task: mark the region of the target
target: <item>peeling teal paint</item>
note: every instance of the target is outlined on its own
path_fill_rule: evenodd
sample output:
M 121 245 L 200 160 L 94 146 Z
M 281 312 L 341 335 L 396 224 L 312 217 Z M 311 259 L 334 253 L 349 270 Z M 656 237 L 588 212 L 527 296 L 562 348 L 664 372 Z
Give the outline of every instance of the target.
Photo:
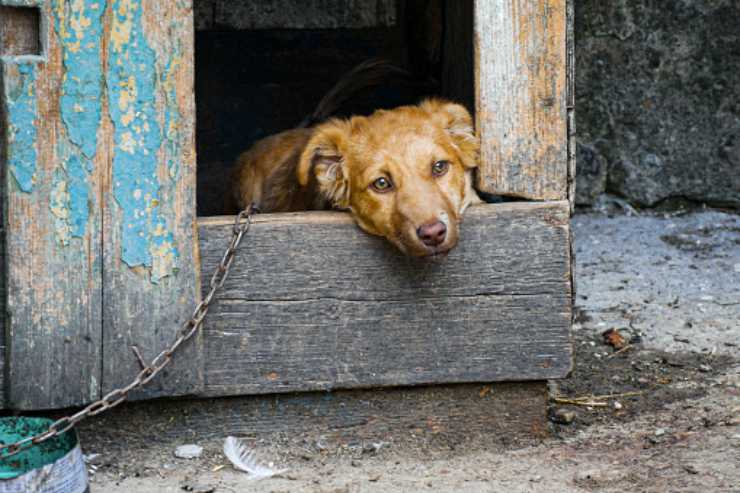
M 65 162 L 64 168 L 56 170 L 53 179 L 50 201 L 50 208 L 55 218 L 55 231 L 57 239 L 62 245 L 67 245 L 71 237 L 83 237 L 85 232 L 90 212 L 89 207 L 89 192 L 88 175 L 89 171 L 85 167 L 82 160 L 76 156 L 72 155 Z
M 57 238 L 63 244 L 68 244 L 70 237 L 84 237 L 90 213 L 89 203 L 91 199 L 89 176 L 93 169 L 93 159 L 97 150 L 97 134 L 102 112 L 103 74 L 100 49 L 103 28 L 101 20 L 106 7 L 106 0 L 56 0 L 52 6 L 55 22 L 54 27 L 61 44 L 64 70 L 60 101 L 60 111 L 66 134 L 60 138 L 66 138 L 70 145 L 65 146 L 66 153 L 60 153 L 61 168 L 55 173 L 50 208 L 55 217 Z
M 103 87 L 100 47 L 103 27 L 101 21 L 106 5 L 105 0 L 74 0 L 70 2 L 63 0 L 56 0 L 54 9 L 55 19 L 55 29 L 62 44 L 64 73 L 60 103 L 62 119 L 67 129 L 68 136 L 72 143 L 79 147 L 85 157 L 90 159 L 94 157 L 97 145 L 97 131 L 101 117 L 101 99 Z
M 4 68 L 5 78 L 5 104 L 8 125 L 7 134 L 8 143 L 7 156 L 8 166 L 16 181 L 21 191 L 28 193 L 32 191 L 34 187 L 37 158 L 37 127 L 38 111 L 36 95 L 36 73 L 37 67 L 35 63 L 24 63 L 20 64 L 6 64 Z
M 179 255 L 174 239 L 160 210 L 160 183 L 157 174 L 158 161 L 156 155 L 162 143 L 162 131 L 158 122 L 155 97 L 158 79 L 155 69 L 156 55 L 143 34 L 140 0 L 115 0 L 112 7 L 113 19 L 111 39 L 109 47 L 109 64 L 107 81 L 109 100 L 109 109 L 114 128 L 113 193 L 122 215 L 121 258 L 130 267 L 145 266 L 150 268 L 152 282 L 157 282 L 177 269 Z
M 181 62 L 179 45 L 172 57 L 169 61 L 162 76 L 162 83 L 165 88 L 166 102 L 165 112 L 164 133 L 168 155 L 167 167 L 171 179 L 175 180 L 179 173 L 179 161 L 175 158 L 178 154 L 181 144 L 181 133 L 179 128 L 181 117 L 177 100 L 176 84 L 174 78 Z

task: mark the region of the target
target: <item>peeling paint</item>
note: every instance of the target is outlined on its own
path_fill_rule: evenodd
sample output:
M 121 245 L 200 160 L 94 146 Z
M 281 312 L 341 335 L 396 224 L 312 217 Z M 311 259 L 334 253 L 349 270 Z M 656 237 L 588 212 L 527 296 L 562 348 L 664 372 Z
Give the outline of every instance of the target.
M 90 213 L 89 204 L 91 197 L 89 175 L 94 168 L 92 161 L 97 151 L 97 131 L 100 124 L 102 110 L 103 76 L 100 48 L 102 33 L 102 17 L 106 7 L 106 0 L 56 0 L 53 9 L 56 31 L 61 44 L 64 70 L 60 101 L 61 119 L 66 130 L 66 153 L 61 153 L 60 166 L 54 176 L 53 193 L 50 207 L 55 219 L 57 240 L 67 246 L 71 237 L 84 237 Z
M 178 161 L 173 157 L 178 155 L 178 151 L 181 145 L 180 139 L 181 139 L 180 125 L 181 117 L 177 101 L 176 82 L 175 78 L 182 62 L 182 58 L 179 47 L 175 51 L 173 57 L 168 63 L 162 77 L 162 83 L 165 91 L 166 99 L 164 128 L 165 130 L 164 135 L 168 152 L 167 168 L 171 179 L 175 180 L 179 173 L 179 168 Z
M 141 0 L 114 0 L 113 5 L 113 18 L 109 51 L 108 85 L 109 109 L 114 128 L 114 142 L 116 147 L 113 160 L 113 193 L 122 215 L 121 258 L 129 267 L 144 266 L 150 268 L 151 280 L 155 283 L 176 271 L 179 255 L 174 239 L 160 210 L 161 185 L 157 176 L 157 152 L 162 145 L 163 133 L 157 118 L 155 91 L 159 79 L 155 73 L 156 55 L 144 36 L 142 25 Z
M 56 31 L 62 44 L 64 73 L 60 103 L 62 119 L 67 129 L 68 136 L 72 143 L 79 147 L 86 158 L 91 159 L 95 156 L 97 142 L 97 130 L 101 118 L 102 70 L 100 51 L 100 44 L 103 30 L 101 21 L 106 5 L 105 0 L 57 0 L 54 10 Z
M 21 191 L 29 194 L 34 187 L 37 158 L 37 128 L 38 110 L 36 96 L 36 64 L 32 63 L 12 64 L 4 62 L 5 90 L 4 98 L 8 124 L 7 135 L 8 144 L 7 153 L 7 164 Z
M 55 217 L 55 234 L 58 241 L 63 245 L 68 245 L 71 235 L 69 223 L 69 209 L 70 195 L 67 186 L 67 182 L 61 173 L 57 172 L 54 177 L 54 182 L 52 186 L 50 198 L 50 208 L 52 213 Z
M 87 178 L 90 169 L 85 169 L 83 161 L 73 154 L 66 160 L 64 169 L 58 169 L 54 176 L 50 204 L 50 209 L 55 218 L 55 230 L 58 241 L 63 245 L 67 245 L 71 237 L 83 237 L 90 213 L 89 206 L 89 186 Z

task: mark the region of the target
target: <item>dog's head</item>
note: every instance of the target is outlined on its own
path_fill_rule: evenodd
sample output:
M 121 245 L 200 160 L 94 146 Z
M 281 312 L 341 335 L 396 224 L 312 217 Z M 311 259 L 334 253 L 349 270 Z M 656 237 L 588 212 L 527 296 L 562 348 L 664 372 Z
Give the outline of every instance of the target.
M 472 186 L 472 173 L 478 162 L 479 145 L 473 129 L 471 116 L 463 106 L 440 100 L 427 100 L 418 105 L 378 111 L 368 117 L 354 117 L 348 120 L 331 120 L 317 127 L 302 154 L 297 171 L 299 183 L 308 185 L 313 171 L 321 192 L 339 209 L 348 209 L 360 227 L 369 233 L 385 237 L 407 255 L 422 257 L 446 254 L 455 246 L 458 240 L 460 219 L 465 209 L 478 198 Z

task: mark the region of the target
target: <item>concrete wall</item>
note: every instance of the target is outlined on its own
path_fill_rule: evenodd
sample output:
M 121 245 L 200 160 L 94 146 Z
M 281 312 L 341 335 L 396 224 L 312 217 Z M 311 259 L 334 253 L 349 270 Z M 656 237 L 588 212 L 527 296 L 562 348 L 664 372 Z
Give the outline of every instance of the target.
M 577 203 L 588 204 L 604 191 L 623 196 L 635 204 L 650 207 L 671 196 L 740 208 L 740 3 L 736 0 L 609 0 L 576 0 L 576 71 L 578 154 Z

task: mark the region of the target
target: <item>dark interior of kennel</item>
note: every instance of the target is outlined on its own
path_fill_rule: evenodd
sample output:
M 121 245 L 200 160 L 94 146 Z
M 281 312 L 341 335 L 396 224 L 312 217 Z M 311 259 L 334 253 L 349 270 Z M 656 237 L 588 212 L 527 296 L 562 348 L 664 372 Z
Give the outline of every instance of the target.
M 380 87 L 365 92 L 341 108 L 338 115 L 367 114 L 378 108 L 388 108 L 417 102 L 425 96 L 438 95 L 459 101 L 473 111 L 472 28 L 471 21 L 472 1 L 446 2 L 442 0 L 388 0 L 373 2 L 291 2 L 306 9 L 276 15 L 244 2 L 235 2 L 226 10 L 217 11 L 215 0 L 195 0 L 196 143 L 198 160 L 197 185 L 198 216 L 207 216 L 233 212 L 223 209 L 223 196 L 229 188 L 231 167 L 238 155 L 258 139 L 294 127 L 311 113 L 321 98 L 347 70 L 370 58 L 383 58 L 407 70 L 412 76 L 407 79 L 394 79 Z M 370 21 L 348 6 L 365 3 L 374 6 Z M 309 4 L 333 4 L 336 8 L 310 12 Z

